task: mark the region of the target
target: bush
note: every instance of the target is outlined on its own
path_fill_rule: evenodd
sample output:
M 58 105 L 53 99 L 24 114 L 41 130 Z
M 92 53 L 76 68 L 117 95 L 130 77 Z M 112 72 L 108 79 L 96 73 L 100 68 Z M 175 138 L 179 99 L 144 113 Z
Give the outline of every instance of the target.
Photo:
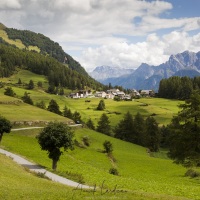
M 5 92 L 4 93 L 5 95 L 14 97 L 16 95 L 12 88 L 11 87 L 7 87 L 6 89 L 5 87 Z
M 115 168 L 110 168 L 109 173 L 115 175 L 119 175 L 118 170 Z
M 107 141 L 104 141 L 103 145 L 106 153 L 110 154 L 113 150 L 113 147 L 111 142 L 106 140 Z
M 185 172 L 185 176 L 188 176 L 192 178 L 199 177 L 200 177 L 200 173 L 192 169 L 188 169 L 186 173 Z
M 120 101 L 121 100 L 119 96 L 115 96 L 114 99 L 114 101 Z
M 86 146 L 90 146 L 90 142 L 88 136 L 84 136 L 82 140 L 84 145 Z

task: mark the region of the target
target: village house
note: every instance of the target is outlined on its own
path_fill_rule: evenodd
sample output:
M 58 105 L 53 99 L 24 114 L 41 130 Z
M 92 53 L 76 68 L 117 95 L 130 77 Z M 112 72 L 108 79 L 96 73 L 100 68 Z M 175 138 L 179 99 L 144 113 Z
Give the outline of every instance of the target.
M 140 95 L 144 97 L 148 97 L 156 95 L 155 94 L 153 90 L 141 90 Z
M 79 90 L 78 92 L 72 93 L 69 95 L 71 98 L 86 98 L 91 95 L 91 91 L 89 90 Z
M 95 97 L 104 98 L 106 97 L 106 92 L 102 91 L 98 91 L 95 93 Z
M 133 91 L 132 89 L 130 93 L 131 97 L 135 97 L 133 98 L 137 97 L 140 97 L 140 94 L 137 90 L 133 89 Z

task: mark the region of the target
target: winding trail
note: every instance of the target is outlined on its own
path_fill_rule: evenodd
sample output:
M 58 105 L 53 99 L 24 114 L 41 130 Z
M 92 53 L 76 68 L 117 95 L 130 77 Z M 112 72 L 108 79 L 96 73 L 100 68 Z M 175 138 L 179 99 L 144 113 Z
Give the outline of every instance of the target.
M 53 181 L 57 182 L 73 187 L 87 189 L 92 189 L 92 187 L 85 185 L 80 184 L 76 182 L 70 180 L 66 178 L 60 176 L 48 171 L 45 169 L 34 163 L 30 162 L 27 160 L 18 155 L 12 153 L 8 151 L 1 149 L 0 148 L 0 153 L 5 155 L 11 158 L 17 163 L 27 168 L 31 171 L 38 173 L 43 173 L 47 177 Z
M 43 173 L 47 177 L 53 181 L 57 182 L 73 187 L 81 188 L 86 189 L 92 189 L 92 187 L 75 182 L 68 179 L 55 174 L 41 167 L 40 166 L 25 159 L 20 156 L 10 152 L 2 149 L 0 147 L 0 153 L 1 153 L 11 158 L 17 163 L 27 168 L 31 171 L 38 173 Z M 23 128 L 13 129 L 10 131 L 26 130 L 31 129 L 44 128 L 42 127 L 26 127 L 28 128 Z M 74 125 L 70 125 L 73 126 L 81 126 L 76 124 Z

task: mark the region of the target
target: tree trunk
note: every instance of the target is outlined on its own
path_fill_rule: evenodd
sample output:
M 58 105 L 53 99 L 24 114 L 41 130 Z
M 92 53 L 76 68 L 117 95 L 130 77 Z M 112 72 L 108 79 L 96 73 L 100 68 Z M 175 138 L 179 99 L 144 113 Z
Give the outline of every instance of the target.
M 52 164 L 52 168 L 55 172 L 57 167 L 57 162 L 59 162 L 55 159 L 54 158 Z

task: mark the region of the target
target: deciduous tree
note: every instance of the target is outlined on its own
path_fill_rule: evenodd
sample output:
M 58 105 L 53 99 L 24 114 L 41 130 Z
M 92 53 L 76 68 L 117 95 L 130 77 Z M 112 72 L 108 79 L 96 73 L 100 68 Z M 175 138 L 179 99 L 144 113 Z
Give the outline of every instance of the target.
M 67 151 L 68 149 L 73 150 L 74 148 L 73 139 L 74 135 L 73 132 L 69 126 L 63 123 L 59 122 L 50 122 L 40 133 L 37 137 L 38 142 L 40 145 L 42 150 L 46 150 L 48 153 L 49 158 L 52 159 L 52 169 L 55 170 L 56 170 L 57 166 L 57 162 L 58 162 L 61 155 L 63 153 L 62 150 Z

